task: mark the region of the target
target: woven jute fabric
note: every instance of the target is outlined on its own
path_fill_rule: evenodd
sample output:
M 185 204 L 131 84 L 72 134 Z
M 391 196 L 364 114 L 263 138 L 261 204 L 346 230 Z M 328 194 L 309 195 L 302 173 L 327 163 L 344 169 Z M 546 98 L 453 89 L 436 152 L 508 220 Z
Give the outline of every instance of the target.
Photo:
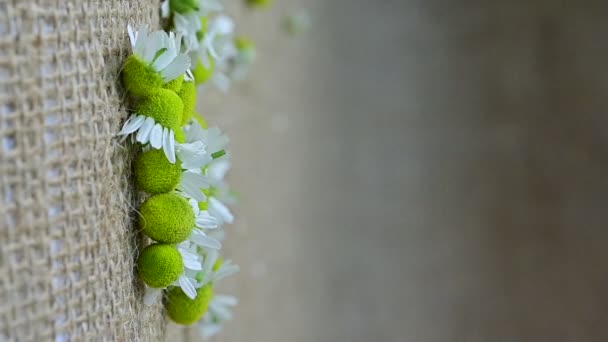
M 143 241 L 134 228 L 134 205 L 139 199 L 130 184 L 132 152 L 117 140 L 116 134 L 127 115 L 123 100 L 126 94 L 118 81 L 121 65 L 130 51 L 126 27 L 128 23 L 137 26 L 143 22 L 158 28 L 158 1 L 140 0 L 131 1 L 101 0 L 56 1 L 50 0 L 0 0 L 0 341 L 152 341 L 163 339 L 166 323 L 160 304 L 151 308 L 142 306 L 143 288 L 135 273 L 135 257 Z

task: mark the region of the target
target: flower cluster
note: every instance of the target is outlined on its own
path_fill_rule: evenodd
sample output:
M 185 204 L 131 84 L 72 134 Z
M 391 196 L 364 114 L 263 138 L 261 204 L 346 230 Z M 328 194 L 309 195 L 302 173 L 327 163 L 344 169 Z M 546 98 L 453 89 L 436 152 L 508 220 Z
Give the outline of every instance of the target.
M 233 81 L 243 78 L 255 57 L 255 48 L 252 42 L 242 37 L 235 37 L 234 32 L 235 26 L 233 20 L 223 12 L 223 5 L 217 0 L 164 0 L 161 7 L 161 16 L 167 20 L 170 29 L 183 36 L 183 42 L 192 62 L 192 70 L 197 85 L 209 81 L 222 91 L 226 92 Z
M 140 252 L 137 262 L 137 274 L 146 285 L 145 304 L 154 304 L 163 292 L 166 296 L 165 307 L 170 318 L 181 325 L 199 322 L 204 335 L 219 331 L 220 321 L 232 317 L 228 308 L 237 303 L 235 298 L 213 294 L 215 282 L 239 270 L 230 260 L 223 260 L 219 253 L 224 235 L 223 225 L 233 223 L 234 217 L 227 206 L 234 198 L 223 178 L 230 167 L 230 154 L 227 149 L 228 139 L 218 128 L 208 126 L 202 117 L 194 111 L 197 96 L 195 78 L 190 69 L 195 42 L 182 32 L 149 31 L 145 25 L 134 31 L 130 25 L 128 29 L 132 50 L 122 69 L 122 82 L 134 101 L 133 111 L 118 134 L 142 146 L 141 152 L 134 161 L 134 181 L 137 188 L 149 195 L 141 205 L 137 224 L 140 231 L 154 241 Z M 193 1 L 172 2 L 168 5 L 178 8 Z M 210 11 L 212 2 L 205 1 L 208 5 L 203 11 Z M 215 34 L 226 32 L 220 28 Z M 196 13 L 202 13 L 200 5 Z M 220 53 L 216 50 L 208 56 Z

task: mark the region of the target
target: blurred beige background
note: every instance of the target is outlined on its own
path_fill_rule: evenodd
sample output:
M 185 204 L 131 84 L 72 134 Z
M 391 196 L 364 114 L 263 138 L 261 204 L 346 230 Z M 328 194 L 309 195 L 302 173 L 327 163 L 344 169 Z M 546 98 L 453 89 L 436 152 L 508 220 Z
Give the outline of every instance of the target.
M 606 114 L 608 89 L 607 6 L 598 1 L 446 1 L 400 0 L 366 1 L 278 0 L 270 10 L 251 13 L 234 6 L 240 21 L 238 30 L 257 41 L 258 59 L 248 80 L 235 87 L 227 97 L 206 90 L 199 110 L 231 135 L 234 160 L 231 182 L 241 195 L 236 224 L 228 229 L 227 253 L 243 268 L 239 275 L 221 282 L 219 292 L 240 296 L 236 314 L 217 341 L 399 341 L 426 342 L 457 341 L 608 341 L 608 237 L 606 205 L 608 198 L 608 139 Z M 280 29 L 282 16 L 300 8 L 310 11 L 314 28 L 293 38 Z

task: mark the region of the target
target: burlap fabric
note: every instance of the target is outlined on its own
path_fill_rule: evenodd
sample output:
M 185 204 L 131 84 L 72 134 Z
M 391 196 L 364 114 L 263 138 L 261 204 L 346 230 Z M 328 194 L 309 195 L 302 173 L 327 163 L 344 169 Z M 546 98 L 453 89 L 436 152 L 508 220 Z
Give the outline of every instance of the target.
M 137 200 L 129 181 L 131 152 L 118 143 L 116 134 L 127 114 L 123 105 L 124 92 L 117 81 L 120 68 L 129 51 L 126 24 L 148 23 L 158 27 L 158 1 L 81 0 L 77 1 L 32 0 L 0 0 L 0 311 L 0 341 L 95 341 L 102 340 L 125 341 L 153 341 L 163 338 L 165 323 L 161 307 L 146 308 L 141 303 L 143 288 L 134 273 L 134 259 L 141 242 L 133 227 L 133 205 Z

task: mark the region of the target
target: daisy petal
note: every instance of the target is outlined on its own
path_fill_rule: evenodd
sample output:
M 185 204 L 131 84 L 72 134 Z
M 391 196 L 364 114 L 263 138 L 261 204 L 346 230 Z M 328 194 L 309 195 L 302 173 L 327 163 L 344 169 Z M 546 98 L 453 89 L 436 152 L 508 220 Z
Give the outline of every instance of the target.
M 233 316 L 229 309 L 224 306 L 220 305 L 218 305 L 218 303 L 214 301 L 212 301 L 209 307 L 214 313 L 218 318 L 221 321 L 231 320 Z
M 202 247 L 204 247 L 212 249 L 220 249 L 222 244 L 218 241 L 210 237 L 199 231 L 197 233 L 195 229 L 195 233 L 191 234 L 190 239 L 192 242 Z
M 171 163 L 175 163 L 176 159 L 175 160 L 174 139 L 174 134 L 173 130 L 169 129 L 168 128 L 168 133 L 164 134 L 163 145 L 163 149 L 167 158 Z
M 208 338 L 213 336 L 221 332 L 222 328 L 222 325 L 218 324 L 205 324 L 205 325 L 201 327 L 201 332 L 204 338 Z
M 237 273 L 240 269 L 241 268 L 237 265 L 228 264 L 226 265 L 222 265 L 222 267 L 216 272 L 215 272 L 211 278 L 211 281 L 218 281 L 232 274 Z
M 150 145 L 155 149 L 160 149 L 162 146 L 163 131 L 163 127 L 159 124 L 156 124 L 152 130 L 151 134 L 150 135 Z
M 184 172 L 178 188 L 192 198 L 199 202 L 202 202 L 206 200 L 206 196 L 199 189 L 210 187 L 206 177 L 196 173 L 190 172 Z
M 133 49 L 136 43 L 136 37 L 133 31 L 133 29 L 131 25 L 129 24 L 127 28 L 128 29 L 128 33 L 130 41 L 132 48 Z
M 164 82 L 168 82 L 176 78 L 184 73 L 191 65 L 190 59 L 188 55 L 182 53 L 177 56 L 172 60 L 170 64 L 165 67 L 161 72 Z
M 200 211 L 198 215 L 196 215 L 196 226 L 202 228 L 209 229 L 213 229 L 219 227 L 219 223 L 217 219 L 209 214 L 208 211 Z
M 134 132 L 139 129 L 144 122 L 146 118 L 145 116 L 141 115 L 131 115 L 128 120 L 124 123 L 122 130 L 117 134 L 120 135 L 126 135 Z
M 136 138 L 137 141 L 143 144 L 148 143 L 151 132 L 155 124 L 155 122 L 153 118 L 149 117 L 147 117 L 142 125 L 138 131 Z
M 192 270 L 198 271 L 202 270 L 202 266 L 200 262 L 201 261 L 193 260 L 187 260 L 183 259 L 184 267 L 189 269 Z
M 162 291 L 162 289 L 153 288 L 149 287 L 146 287 L 143 301 L 145 305 L 149 306 L 153 305 L 156 301 L 159 295 Z
M 152 66 L 156 71 L 162 70 L 168 65 L 172 62 L 173 59 L 177 56 L 177 52 L 175 50 L 171 49 L 170 50 L 166 50 L 159 56 L 156 59 Z
M 196 290 L 192 283 L 190 281 L 186 276 L 182 274 L 179 278 L 179 284 L 183 292 L 191 299 L 195 299 L 197 294 Z
M 208 200 L 209 207 L 207 208 L 212 215 L 221 220 L 231 224 L 234 220 L 234 217 L 226 206 L 218 200 L 211 196 Z
M 212 159 L 206 150 L 205 145 L 202 141 L 197 141 L 193 143 L 178 144 L 176 151 L 178 157 L 182 163 L 182 168 L 187 169 L 196 169 L 201 168 L 208 164 Z
M 238 304 L 238 300 L 235 296 L 225 295 L 215 295 L 214 298 L 214 302 L 216 302 L 223 306 L 235 306 Z

